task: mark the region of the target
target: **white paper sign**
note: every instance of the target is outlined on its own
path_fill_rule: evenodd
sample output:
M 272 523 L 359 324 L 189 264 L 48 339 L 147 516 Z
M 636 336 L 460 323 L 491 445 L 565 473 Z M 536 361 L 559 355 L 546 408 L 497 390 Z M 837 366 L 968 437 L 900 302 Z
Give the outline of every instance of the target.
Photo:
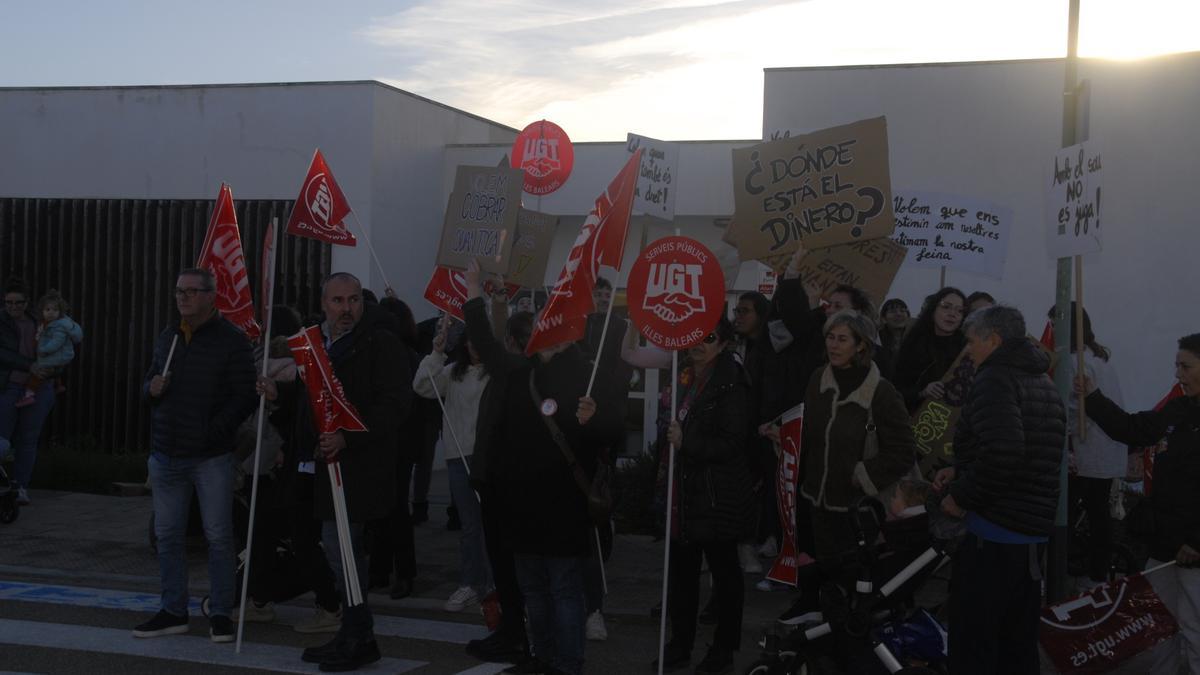
M 954 269 L 999 278 L 1003 276 L 1012 222 L 1012 209 L 977 198 L 916 190 L 896 190 L 893 194 L 893 211 L 896 224 L 892 239 L 910 249 L 905 264 L 913 267 Z
M 1101 153 L 1095 142 L 1089 141 L 1057 151 L 1046 175 L 1046 221 L 1048 253 L 1053 259 L 1097 252 L 1102 249 L 1101 230 L 1102 214 L 1101 191 L 1102 184 Z
M 669 221 L 673 220 L 674 216 L 678 162 L 678 145 L 630 133 L 627 137 L 627 153 L 632 154 L 642 147 L 643 153 L 641 159 L 633 206 L 634 211 Z

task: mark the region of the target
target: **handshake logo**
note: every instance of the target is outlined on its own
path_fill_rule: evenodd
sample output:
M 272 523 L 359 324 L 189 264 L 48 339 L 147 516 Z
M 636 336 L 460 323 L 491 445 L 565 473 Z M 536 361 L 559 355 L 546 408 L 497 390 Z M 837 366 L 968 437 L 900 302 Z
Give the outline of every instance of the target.
M 643 300 L 643 308 L 668 323 L 678 324 L 699 313 L 706 311 L 706 301 L 700 290 L 700 279 L 702 272 L 702 266 L 697 264 L 667 263 L 668 264 L 651 264 L 646 294 Z

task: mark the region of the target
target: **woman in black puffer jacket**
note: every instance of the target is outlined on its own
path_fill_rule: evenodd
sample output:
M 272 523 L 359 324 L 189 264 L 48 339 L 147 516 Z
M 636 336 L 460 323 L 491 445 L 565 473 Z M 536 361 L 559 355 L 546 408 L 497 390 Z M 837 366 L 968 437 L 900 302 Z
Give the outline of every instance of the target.
M 669 608 L 673 635 L 665 650 L 664 665 L 669 670 L 688 664 L 696 632 L 701 558 L 706 558 L 712 575 L 717 623 L 711 649 L 697 668 L 696 673 L 725 672 L 732 667 L 732 655 L 740 646 L 744 591 L 736 544 L 751 532 L 752 508 L 751 481 L 746 459 L 748 381 L 741 366 L 725 348 L 734 335 L 731 324 L 724 318 L 704 341 L 688 350 L 690 364 L 681 371 L 675 390 L 679 402 L 677 418 L 668 428 L 668 438 L 676 448 L 675 516 L 671 534 Z
M 1176 361 L 1176 376 L 1184 395 L 1170 401 L 1160 409 L 1130 414 L 1105 397 L 1086 376 L 1079 377 L 1075 383 L 1076 394 L 1085 395 L 1086 414 L 1113 440 L 1136 446 L 1153 445 L 1166 438 L 1166 449 L 1155 456 L 1153 489 L 1148 497 L 1150 505 L 1149 530 L 1145 536 L 1150 552 L 1149 568 L 1174 560 L 1177 565 L 1146 576 L 1179 623 L 1180 631 L 1175 648 L 1164 648 L 1153 672 L 1177 673 L 1182 649 L 1192 673 L 1200 672 L 1200 583 L 1200 503 L 1200 332 L 1180 338 Z

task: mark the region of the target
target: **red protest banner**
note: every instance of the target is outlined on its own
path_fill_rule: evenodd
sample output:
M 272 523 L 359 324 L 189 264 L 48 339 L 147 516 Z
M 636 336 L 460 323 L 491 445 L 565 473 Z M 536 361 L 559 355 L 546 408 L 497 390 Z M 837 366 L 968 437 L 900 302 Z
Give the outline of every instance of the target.
M 337 245 L 356 246 L 356 239 L 347 229 L 343 220 L 352 212 L 349 203 L 333 176 L 321 152 L 316 149 L 307 174 L 293 208 L 286 227 L 286 233 L 312 238 Z
M 716 326 L 723 310 L 725 285 L 723 273 L 716 256 L 700 242 L 682 236 L 672 236 L 653 242 L 640 253 L 630 270 L 627 289 L 629 314 L 643 336 L 653 344 L 664 349 L 682 350 L 698 343 Z
M 227 319 L 246 333 L 251 340 L 257 339 L 261 333 L 261 329 L 255 318 L 255 309 L 250 290 L 250 282 L 244 256 L 230 187 L 222 183 L 196 267 L 210 270 L 216 279 L 216 292 L 215 307 Z
M 594 308 L 592 293 L 601 265 L 620 269 L 635 189 L 641 151 L 639 149 L 629 160 L 597 200 L 582 226 L 552 291 L 549 303 L 535 325 L 526 349 L 527 354 L 581 339 L 586 329 L 586 318 Z
M 1178 629 L 1177 623 L 1142 573 L 1097 587 L 1089 592 L 1062 603 L 1043 609 L 1039 637 L 1042 646 L 1060 673 L 1069 674 L 1101 673 L 1110 670 L 1123 661 L 1154 646 L 1175 634 Z
M 538 196 L 549 194 L 559 189 L 567 180 L 572 172 L 574 159 L 573 146 L 567 134 L 556 124 L 542 120 L 531 124 L 519 133 L 513 144 L 511 166 L 524 172 L 524 192 Z
M 799 567 L 815 562 L 810 556 L 797 550 L 795 532 L 796 507 L 799 460 L 803 425 L 804 405 L 800 404 L 783 414 L 780 435 L 780 460 L 776 484 L 778 508 L 782 526 L 782 540 L 778 555 L 765 578 L 793 586 L 797 585 Z
M 298 373 L 305 384 L 318 433 L 332 433 L 339 430 L 352 431 L 368 431 L 356 409 L 347 399 L 340 381 L 335 376 L 331 363 L 323 345 L 323 337 L 319 326 L 313 326 L 288 338 L 288 344 L 298 368 Z
M 463 306 L 467 300 L 467 288 L 464 273 L 460 270 L 437 266 L 424 292 L 424 298 L 440 310 L 461 321 L 465 321 Z M 494 294 L 500 291 L 497 283 L 488 280 L 483 283 L 483 291 L 488 294 Z M 505 284 L 503 290 L 507 297 L 513 298 L 521 287 L 515 284 Z

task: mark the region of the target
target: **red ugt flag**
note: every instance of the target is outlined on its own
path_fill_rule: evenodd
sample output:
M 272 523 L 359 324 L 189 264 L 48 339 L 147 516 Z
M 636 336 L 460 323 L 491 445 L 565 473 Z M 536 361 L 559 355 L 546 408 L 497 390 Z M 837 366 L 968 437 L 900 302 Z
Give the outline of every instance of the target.
M 783 414 L 780 435 L 780 461 L 776 484 L 778 509 L 783 529 L 782 540 L 778 555 L 767 575 L 768 579 L 794 586 L 798 584 L 798 568 L 815 561 L 809 556 L 797 550 L 795 526 L 796 516 L 797 485 L 799 476 L 800 449 L 803 426 L 804 404 L 800 404 Z
M 530 355 L 538 351 L 581 339 L 585 333 L 587 316 L 594 308 L 592 293 L 600 266 L 609 266 L 619 270 L 621 266 L 642 150 L 638 149 L 627 162 L 595 204 L 581 228 L 552 292 L 549 302 L 536 323 L 525 352 Z
M 462 271 L 437 265 L 424 293 L 425 299 L 442 311 L 446 312 L 459 321 L 465 321 L 463 307 L 467 300 L 466 280 Z M 500 291 L 498 284 L 487 279 L 483 284 L 484 293 L 494 294 Z M 503 292 L 511 299 L 520 290 L 520 286 L 515 284 L 504 284 Z
M 215 307 L 224 317 L 246 333 L 252 341 L 261 335 L 261 329 L 255 318 L 255 309 L 250 290 L 250 282 L 244 256 L 230 187 L 222 183 L 196 267 L 210 270 L 216 279 L 216 296 Z
M 354 406 L 347 400 L 341 383 L 336 377 L 323 344 L 323 338 L 319 326 L 312 326 L 287 339 L 300 376 L 305 384 L 318 433 L 331 433 L 340 430 L 353 431 L 368 431 Z
M 337 245 L 356 246 L 356 239 L 347 229 L 343 220 L 352 212 L 348 201 L 335 180 L 319 149 L 315 153 L 307 174 L 290 216 L 286 229 L 289 234 L 307 237 Z

